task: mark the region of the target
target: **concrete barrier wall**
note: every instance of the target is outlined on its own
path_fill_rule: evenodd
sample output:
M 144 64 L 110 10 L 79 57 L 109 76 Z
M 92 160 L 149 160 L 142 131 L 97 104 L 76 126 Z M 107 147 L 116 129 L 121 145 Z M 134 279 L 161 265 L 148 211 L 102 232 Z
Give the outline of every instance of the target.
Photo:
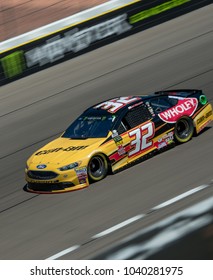
M 55 65 L 66 60 L 71 59 L 82 54 L 130 35 L 136 32 L 141 31 L 168 20 L 204 6 L 210 4 L 211 0 L 144 0 L 131 3 L 125 5 L 108 11 L 72 25 L 49 33 L 18 45 L 14 45 L 9 48 L 3 48 L 0 54 L 0 86 L 34 73 Z

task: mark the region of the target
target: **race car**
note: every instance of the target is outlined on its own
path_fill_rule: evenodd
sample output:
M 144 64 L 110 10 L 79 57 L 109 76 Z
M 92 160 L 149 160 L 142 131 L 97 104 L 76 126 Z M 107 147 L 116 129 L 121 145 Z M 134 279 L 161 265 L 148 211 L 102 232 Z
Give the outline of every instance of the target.
M 52 141 L 34 153 L 27 161 L 25 171 L 27 184 L 25 190 L 37 193 L 58 193 L 78 190 L 88 187 L 91 182 L 95 182 L 102 179 L 110 173 L 113 174 L 131 165 L 144 160 L 179 143 L 184 143 L 190 140 L 194 134 L 198 134 L 202 130 L 213 120 L 213 114 L 212 107 L 202 90 L 178 90 L 160 91 L 150 95 L 119 97 L 104 101 L 89 108 L 80 115 L 64 132 L 60 137 Z

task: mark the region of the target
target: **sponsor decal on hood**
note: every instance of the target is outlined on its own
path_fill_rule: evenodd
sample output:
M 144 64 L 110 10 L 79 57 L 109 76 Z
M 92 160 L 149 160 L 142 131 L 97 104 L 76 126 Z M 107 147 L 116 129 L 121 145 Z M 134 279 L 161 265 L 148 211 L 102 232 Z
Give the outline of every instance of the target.
M 85 148 L 89 146 L 70 146 L 66 148 L 60 147 L 61 148 L 57 148 L 46 150 L 42 150 L 34 154 L 37 156 L 51 153 L 55 153 L 61 151 L 67 152 L 74 151 L 79 150 L 77 151 L 85 149 Z
M 170 123 L 175 123 L 180 117 L 185 116 L 192 116 L 196 110 L 198 105 L 198 100 L 195 98 L 186 98 L 182 99 L 179 99 L 177 104 L 174 106 L 162 112 L 157 115 L 165 122 Z

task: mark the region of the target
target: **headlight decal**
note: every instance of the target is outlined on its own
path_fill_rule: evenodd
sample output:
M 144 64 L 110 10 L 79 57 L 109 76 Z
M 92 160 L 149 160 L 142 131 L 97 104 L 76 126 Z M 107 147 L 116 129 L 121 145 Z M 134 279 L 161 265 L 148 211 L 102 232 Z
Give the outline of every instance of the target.
M 65 171 L 73 169 L 77 167 L 82 163 L 80 162 L 75 162 L 70 164 L 69 164 L 62 167 L 58 168 L 58 170 L 63 171 Z

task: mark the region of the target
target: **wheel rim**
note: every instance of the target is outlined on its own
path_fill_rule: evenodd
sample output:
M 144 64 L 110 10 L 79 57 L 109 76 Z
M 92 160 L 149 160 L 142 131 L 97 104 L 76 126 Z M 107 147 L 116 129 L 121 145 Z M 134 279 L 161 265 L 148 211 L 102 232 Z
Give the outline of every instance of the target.
M 94 156 L 96 157 L 93 157 L 89 165 L 89 168 L 91 177 L 95 178 L 99 178 L 103 176 L 105 169 L 105 167 L 104 162 L 102 158 L 98 156 Z
M 177 125 L 177 136 L 182 139 L 183 139 L 187 138 L 190 134 L 190 126 L 187 120 L 186 120 L 183 119 L 179 121 Z

